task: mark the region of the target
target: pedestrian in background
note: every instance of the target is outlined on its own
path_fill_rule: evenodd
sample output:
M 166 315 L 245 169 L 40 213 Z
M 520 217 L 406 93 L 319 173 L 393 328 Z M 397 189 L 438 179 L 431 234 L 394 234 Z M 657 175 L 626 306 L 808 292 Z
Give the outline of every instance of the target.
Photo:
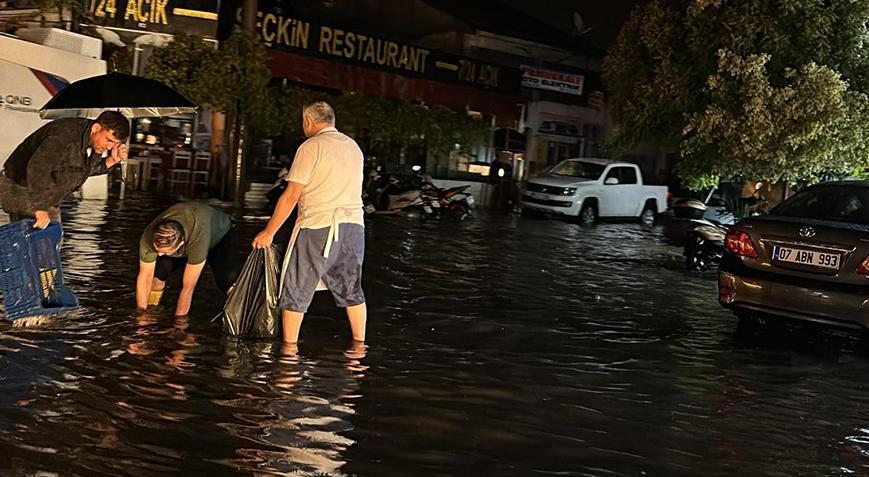
M 494 208 L 501 211 L 512 212 L 514 203 L 513 192 L 513 167 L 509 155 L 502 153 L 496 156 L 495 160 L 491 163 L 489 173 L 489 183 L 493 185 L 492 202 Z

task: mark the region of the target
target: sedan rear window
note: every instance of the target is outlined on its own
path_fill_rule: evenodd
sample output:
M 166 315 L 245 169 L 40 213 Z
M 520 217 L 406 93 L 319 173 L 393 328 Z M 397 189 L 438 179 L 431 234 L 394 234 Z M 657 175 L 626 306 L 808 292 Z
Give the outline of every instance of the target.
M 770 215 L 854 223 L 869 225 L 869 188 L 842 186 L 823 186 L 809 189 L 794 196 L 781 204 L 770 212 Z

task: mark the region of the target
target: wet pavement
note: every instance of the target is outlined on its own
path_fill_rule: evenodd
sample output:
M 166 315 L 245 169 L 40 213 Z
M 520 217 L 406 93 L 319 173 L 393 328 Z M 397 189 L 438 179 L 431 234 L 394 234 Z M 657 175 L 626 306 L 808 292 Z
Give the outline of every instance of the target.
M 485 214 L 466 222 L 427 223 L 392 217 L 376 217 L 367 226 L 368 249 L 365 284 L 370 310 L 367 348 L 351 347 L 348 325 L 326 294 L 318 297 L 304 324 L 298 354 L 273 342 L 237 342 L 224 337 L 219 325 L 211 322 L 223 303 L 210 275 L 203 277 L 190 318 L 174 319 L 171 307 L 138 317 L 134 311 L 133 289 L 138 233 L 163 205 L 143 196 L 120 201 L 77 203 L 66 210 L 64 256 L 67 279 L 84 307 L 41 328 L 19 329 L 0 323 L 0 475 L 48 472 L 63 475 L 563 475 L 864 475 L 869 473 L 869 388 L 869 344 L 862 338 L 826 330 L 772 326 L 755 333 L 738 329 L 734 317 L 717 307 L 715 277 L 684 273 L 677 248 L 663 244 L 662 231 L 633 224 L 605 224 L 589 230 L 564 222 Z M 249 239 L 265 222 L 253 212 L 233 211 Z

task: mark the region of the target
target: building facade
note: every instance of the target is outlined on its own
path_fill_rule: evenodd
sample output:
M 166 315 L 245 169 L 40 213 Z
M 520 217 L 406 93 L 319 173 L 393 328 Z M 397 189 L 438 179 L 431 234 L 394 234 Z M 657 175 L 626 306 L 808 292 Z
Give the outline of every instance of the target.
M 563 158 L 595 154 L 609 127 L 599 73 L 602 52 L 582 45 L 581 40 L 554 31 L 551 27 L 524 19 L 521 32 L 503 28 L 517 22 L 509 19 L 516 12 L 486 10 L 485 2 L 401 0 L 345 0 L 293 2 L 262 0 L 258 4 L 256 32 L 270 51 L 269 67 L 275 77 L 297 85 L 335 92 L 350 92 L 448 108 L 480 116 L 491 127 L 489 140 L 465 157 L 426 157 L 425 170 L 436 177 L 485 182 L 489 163 L 500 155 L 509 154 L 518 180 Z M 222 2 L 219 38 L 227 36 L 232 27 L 241 23 L 241 0 Z M 402 163 L 403 157 L 390 158 Z

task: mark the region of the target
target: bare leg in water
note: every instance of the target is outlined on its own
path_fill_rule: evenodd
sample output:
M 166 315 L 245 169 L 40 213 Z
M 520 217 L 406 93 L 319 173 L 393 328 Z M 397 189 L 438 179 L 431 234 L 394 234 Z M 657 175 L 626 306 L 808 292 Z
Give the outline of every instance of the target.
M 367 307 L 365 303 L 361 303 L 363 304 L 351 306 L 346 309 L 354 341 L 365 342 L 367 318 Z M 287 310 L 282 310 L 283 331 L 283 339 L 285 343 L 297 343 L 302 322 L 305 314 Z

